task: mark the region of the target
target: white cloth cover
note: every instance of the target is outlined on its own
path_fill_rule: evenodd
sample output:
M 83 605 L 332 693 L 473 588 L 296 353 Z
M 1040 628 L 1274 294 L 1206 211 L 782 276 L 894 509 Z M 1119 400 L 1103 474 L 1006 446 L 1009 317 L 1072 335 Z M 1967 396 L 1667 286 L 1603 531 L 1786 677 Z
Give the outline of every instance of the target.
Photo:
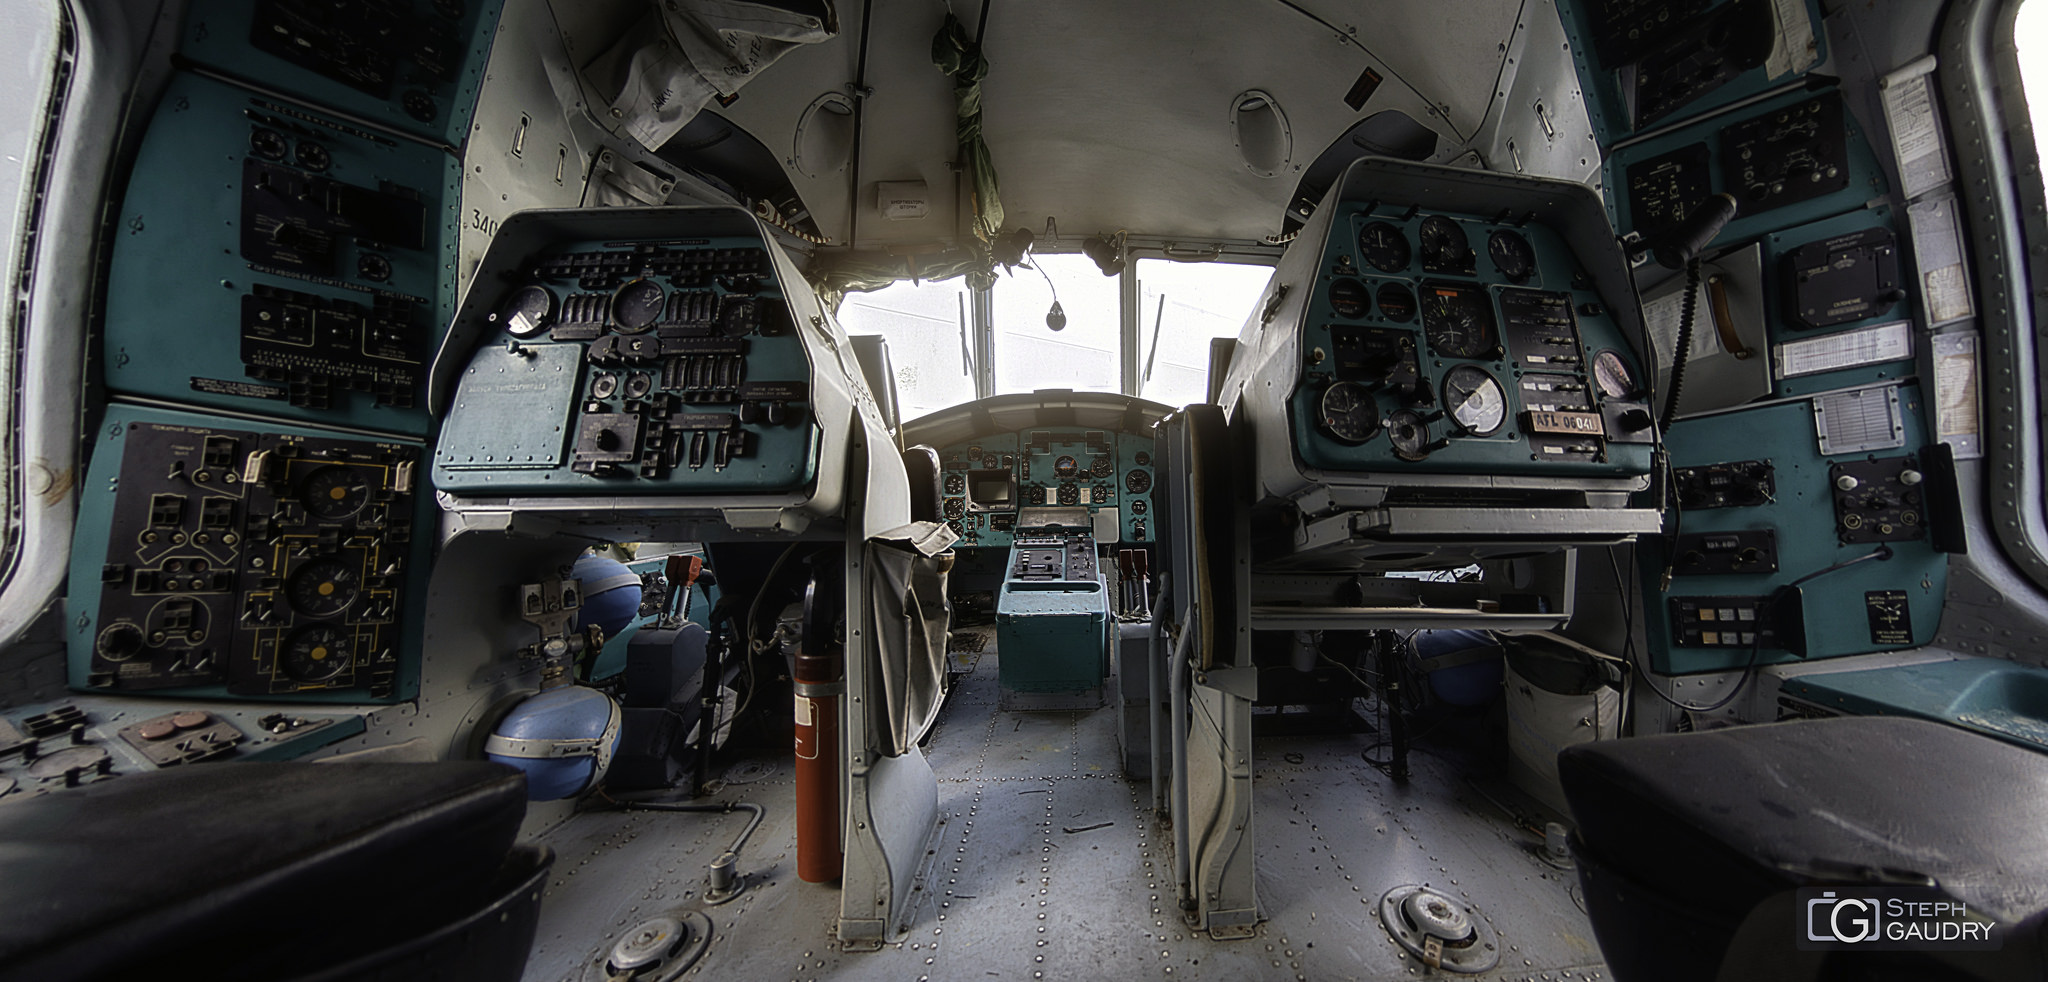
M 947 593 L 951 557 L 944 554 L 958 538 L 943 522 L 914 522 L 871 538 L 868 545 L 872 656 L 880 671 L 869 674 L 880 681 L 881 692 L 869 694 L 870 728 L 878 751 L 892 757 L 903 753 L 918 742 L 933 723 L 945 695 L 947 642 L 952 611 Z
M 745 83 L 795 47 L 834 38 L 839 28 L 832 0 L 818 0 L 816 12 L 798 12 L 771 4 L 730 0 L 653 0 L 648 12 L 585 71 L 602 92 L 618 92 L 607 109 L 609 122 L 651 150 L 659 148 L 684 127 L 712 98 L 733 98 Z

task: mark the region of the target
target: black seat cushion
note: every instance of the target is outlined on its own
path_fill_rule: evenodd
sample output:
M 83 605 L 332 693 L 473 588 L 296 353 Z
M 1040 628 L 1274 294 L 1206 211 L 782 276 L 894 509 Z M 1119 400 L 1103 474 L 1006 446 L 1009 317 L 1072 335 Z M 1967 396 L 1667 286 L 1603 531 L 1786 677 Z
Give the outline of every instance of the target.
M 1843 717 L 1580 744 L 1561 751 L 1558 771 L 1584 847 L 1602 863 L 1654 892 L 1736 922 L 1765 897 L 1816 879 L 1793 868 L 1892 869 L 1932 875 L 1947 893 L 2009 925 L 2037 925 L 2048 912 L 2048 756 L 1942 724 L 1896 717 Z
M 942 470 L 938 453 L 930 446 L 918 445 L 903 449 L 901 456 L 907 472 L 911 503 L 911 517 L 913 521 L 944 521 L 943 504 Z
M 0 979 L 95 979 L 147 969 L 146 977 L 228 980 L 286 977 L 360 956 L 441 926 L 487 903 L 525 813 L 524 775 L 516 769 L 480 761 L 424 764 L 237 763 L 187 766 L 0 803 Z

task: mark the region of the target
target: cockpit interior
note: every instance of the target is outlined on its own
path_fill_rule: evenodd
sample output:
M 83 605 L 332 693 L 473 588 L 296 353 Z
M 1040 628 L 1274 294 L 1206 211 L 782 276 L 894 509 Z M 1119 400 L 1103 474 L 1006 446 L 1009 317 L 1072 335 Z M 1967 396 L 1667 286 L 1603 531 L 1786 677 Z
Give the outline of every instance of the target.
M 0 545 L 0 980 L 675 982 L 696 979 L 1483 979 L 1498 982 L 2016 982 L 2048 978 L 2048 181 L 2048 0 L 1552 0 L 1091 2 L 1059 0 L 9 0 L 0 119 L 0 373 L 10 391 Z

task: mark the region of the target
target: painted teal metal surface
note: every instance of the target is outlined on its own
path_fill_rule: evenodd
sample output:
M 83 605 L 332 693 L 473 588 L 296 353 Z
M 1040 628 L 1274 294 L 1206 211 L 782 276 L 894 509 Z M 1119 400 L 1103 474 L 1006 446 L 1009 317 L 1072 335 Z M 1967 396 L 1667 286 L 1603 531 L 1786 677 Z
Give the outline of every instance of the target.
M 1704 143 L 1710 192 L 1731 192 L 1741 201 L 1743 191 L 1726 185 L 1720 131 L 1735 122 L 1771 116 L 1820 94 L 1801 87 L 1735 112 L 1668 130 L 1646 140 L 1614 151 L 1604 161 L 1602 175 L 1609 212 L 1617 229 L 1624 233 L 1639 230 L 1642 220 L 1631 213 L 1628 190 L 1628 167 L 1698 143 Z M 1711 255 L 1718 247 L 1745 242 L 1775 231 L 1803 225 L 1862 208 L 1867 201 L 1884 196 L 1889 188 L 1878 160 L 1853 113 L 1843 111 L 1845 146 L 1850 167 L 1846 187 L 1817 197 L 1760 212 L 1739 210 L 1702 254 Z
M 1903 293 L 1893 306 L 1875 316 L 1818 330 L 1790 328 L 1788 312 L 1795 288 L 1787 260 L 1802 245 L 1864 229 L 1885 228 L 1892 231 L 1903 254 L 1906 238 L 1889 207 L 1867 208 L 1763 237 L 1765 294 L 1774 301 L 1765 307 L 1770 338 L 1776 343 L 1826 336 L 1891 322 L 1914 320 L 1911 294 Z M 1778 396 L 1796 396 L 1910 377 L 1916 370 L 1913 356 L 1904 359 L 1843 370 L 1776 379 Z M 1901 255 L 1901 270 L 1910 268 Z M 1916 344 L 1925 340 L 1915 331 Z
M 1097 575 L 1079 579 L 1071 568 L 1054 579 L 1022 579 L 1018 576 L 1019 554 L 1025 545 L 1012 546 L 1006 577 L 997 600 L 997 642 L 1002 655 L 999 672 L 1003 688 L 1012 692 L 1033 693 L 1077 692 L 1100 687 L 1108 674 L 1108 648 L 1113 624 L 1106 589 Z M 1082 537 L 1090 553 L 1095 548 L 1092 538 Z
M 513 344 L 502 332 L 482 343 L 459 376 L 432 468 L 436 488 L 458 494 L 517 494 L 730 495 L 799 490 L 815 482 L 822 436 L 809 396 L 792 404 L 793 419 L 786 423 L 749 422 L 736 424 L 749 440 L 749 451 L 724 465 L 675 463 L 661 479 L 599 475 L 574 471 L 575 431 L 582 405 L 606 397 L 617 403 L 632 375 L 659 380 L 665 368 L 659 359 L 624 367 L 594 365 L 584 355 L 591 342 L 535 340 Z M 795 327 L 772 336 L 759 332 L 735 341 L 745 345 L 744 372 L 747 385 L 785 383 L 808 394 L 813 372 Z M 757 237 L 720 236 L 658 241 L 708 249 L 774 248 Z M 522 263 L 527 268 L 547 255 L 622 250 L 622 243 L 610 241 L 558 242 Z M 763 288 L 753 296 L 771 305 L 784 302 L 770 266 L 763 260 Z M 678 405 L 678 413 L 732 414 L 740 407 L 734 402 Z M 565 296 L 576 288 L 574 279 L 546 282 Z M 598 397 L 600 376 L 610 376 L 611 395 Z M 656 394 L 664 390 L 658 381 L 648 382 Z
M 417 0 L 299 3 L 280 0 L 195 0 L 187 11 L 178 41 L 179 54 L 209 68 L 298 99 L 339 110 L 361 119 L 451 146 L 463 144 L 495 32 L 503 0 Z
M 103 342 L 105 382 L 111 391 L 308 422 L 420 436 L 430 432 L 424 399 L 427 365 L 453 310 L 456 196 L 447 189 L 459 177 L 460 161 L 427 147 L 379 135 L 315 109 L 293 105 L 190 73 L 177 74 L 152 118 L 122 200 L 114 238 Z M 380 347 L 405 350 L 402 357 L 362 357 L 393 378 L 411 378 L 405 405 L 377 405 L 369 392 L 336 390 L 331 408 L 292 405 L 284 384 L 252 377 L 244 361 L 244 309 L 257 289 L 289 291 L 326 302 L 345 301 L 365 310 L 394 301 L 411 305 L 402 334 L 386 339 Z M 369 246 L 354 238 L 334 237 L 330 276 L 252 260 L 249 250 L 271 248 L 261 228 L 246 228 L 245 184 L 264 168 L 374 191 L 398 189 L 424 206 L 419 248 Z M 320 323 L 313 320 L 303 334 L 309 351 Z M 273 154 L 282 140 L 281 160 L 257 153 L 258 140 Z M 389 268 L 381 280 L 363 274 L 366 268 Z M 310 152 L 325 165 L 316 169 L 301 163 Z
M 1557 0 L 1558 12 L 1571 46 L 1572 58 L 1584 92 L 1587 112 L 1603 147 L 1631 135 L 1652 130 L 1678 120 L 1729 105 L 1799 80 L 1800 74 L 1789 74 L 1772 79 L 1764 66 L 1742 72 L 1713 91 L 1676 109 L 1672 116 L 1637 127 L 1629 111 L 1630 101 L 1623 84 L 1622 66 L 1600 65 L 1592 42 L 1591 19 L 1587 9 L 1602 0 Z M 1803 11 L 1812 30 L 1816 67 L 1828 58 L 1827 38 L 1817 0 L 1804 0 Z M 1710 9 L 1722 4 L 1708 3 Z
M 1804 675 L 1785 681 L 1781 693 L 1847 715 L 1902 715 L 1948 723 L 2048 753 L 2048 669 L 1989 659 L 1961 660 L 1829 674 Z
M 1566 441 L 1524 432 L 1523 413 L 1539 407 L 1526 403 L 1520 382 L 1528 375 L 1561 378 L 1574 385 L 1589 411 L 1604 401 L 1586 375 L 1598 352 L 1615 351 L 1639 383 L 1643 377 L 1632 342 L 1624 336 L 1563 237 L 1542 224 L 1502 225 L 1485 216 L 1452 215 L 1475 255 L 1472 274 L 1432 274 L 1423 270 L 1419 228 L 1431 214 L 1373 208 L 1374 202 L 1344 201 L 1329 234 L 1303 328 L 1302 350 L 1307 360 L 1288 405 L 1295 455 L 1303 465 L 1328 471 L 1579 476 L 1643 475 L 1650 470 L 1650 444 L 1605 442 L 1601 452 L 1581 459 L 1556 459 L 1537 450 Z M 1384 390 L 1374 396 L 1381 419 L 1402 407 L 1440 416 L 1429 424 L 1431 436 L 1450 440 L 1421 460 L 1402 460 L 1384 430 L 1356 446 L 1338 442 L 1318 423 L 1320 401 L 1340 357 L 1332 326 L 1357 327 L 1399 332 L 1412 344 L 1421 380 L 1431 397 L 1426 405 L 1406 406 Z M 1432 288 L 1479 287 L 1491 308 L 1501 345 L 1493 358 L 1456 358 L 1439 354 L 1428 344 L 1421 309 L 1433 300 Z M 1503 295 L 1509 291 L 1537 291 L 1568 296 L 1578 339 L 1568 345 L 1571 358 L 1532 363 L 1509 344 Z M 1444 376 L 1462 365 L 1483 369 L 1502 386 L 1508 400 L 1500 429 L 1484 436 L 1458 432 L 1442 417 Z M 1407 264 L 1391 274 L 1373 266 L 1361 247 L 1361 232 L 1376 222 L 1392 225 L 1411 246 Z M 1489 238 L 1498 229 L 1525 237 L 1534 255 L 1534 271 L 1516 283 L 1501 271 L 1489 254 Z M 1333 284 L 1362 281 L 1371 300 L 1364 315 L 1345 316 L 1331 302 Z M 1388 287 L 1405 288 L 1412 299 L 1407 316 L 1390 316 L 1380 292 Z
M 67 608 L 73 612 L 66 624 L 68 686 L 80 692 L 99 692 L 87 685 L 94 644 L 100 630 L 97 619 L 101 604 L 101 568 L 107 556 L 126 433 L 131 423 L 151 423 L 221 429 L 255 429 L 277 434 L 346 439 L 355 435 L 305 427 L 256 424 L 245 420 L 114 403 L 93 435 L 90 466 L 80 487 L 78 517 L 71 550 Z M 425 617 L 424 603 L 434 539 L 432 534 L 415 534 L 408 559 L 413 573 L 406 578 L 400 624 L 399 668 L 392 696 L 376 700 L 360 689 L 244 697 L 229 694 L 224 684 L 149 691 L 149 697 L 179 697 L 276 702 L 346 704 L 393 703 L 417 698 L 420 684 L 421 642 Z M 431 494 L 417 494 L 412 527 L 423 530 L 437 528 L 438 516 Z
M 1776 469 L 1775 499 L 1762 506 L 1690 510 L 1678 518 L 1683 533 L 1772 528 L 1777 531 L 1778 571 L 1770 574 L 1687 575 L 1675 577 L 1667 594 L 1656 592 L 1667 558 L 1665 540 L 1644 540 L 1640 565 L 1654 669 L 1660 673 L 1678 674 L 1739 669 L 1751 661 L 1749 649 L 1675 647 L 1667 596 L 1762 596 L 1798 578 L 1875 550 L 1872 544 L 1841 545 L 1837 539 L 1828 465 L 1836 461 L 1898 456 L 1918 451 L 1928 439 L 1920 386 L 1908 382 L 1900 390 L 1905 446 L 1869 454 L 1820 455 L 1811 404 L 1804 400 L 1677 422 L 1666 437 L 1674 467 L 1768 459 Z M 1802 586 L 1809 660 L 1929 644 L 1940 624 L 1948 560 L 1924 539 L 1891 543 L 1893 559 L 1865 562 L 1821 576 Z M 1901 590 L 1906 596 L 1911 622 L 1911 645 L 1873 642 L 1866 593 Z M 1791 652 L 1766 646 L 1757 651 L 1757 664 L 1798 660 Z

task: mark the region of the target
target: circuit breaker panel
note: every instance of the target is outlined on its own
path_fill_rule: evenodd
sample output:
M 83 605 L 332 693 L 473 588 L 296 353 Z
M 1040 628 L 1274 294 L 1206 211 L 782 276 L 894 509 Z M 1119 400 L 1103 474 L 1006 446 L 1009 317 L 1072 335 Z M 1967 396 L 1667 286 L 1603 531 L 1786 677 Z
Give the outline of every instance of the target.
M 344 690 L 377 700 L 397 695 L 401 622 L 412 541 L 416 448 L 404 444 L 320 438 L 167 423 L 130 422 L 123 436 L 120 471 L 110 521 L 84 681 L 88 689 L 125 692 L 224 684 L 230 694 L 271 697 Z

